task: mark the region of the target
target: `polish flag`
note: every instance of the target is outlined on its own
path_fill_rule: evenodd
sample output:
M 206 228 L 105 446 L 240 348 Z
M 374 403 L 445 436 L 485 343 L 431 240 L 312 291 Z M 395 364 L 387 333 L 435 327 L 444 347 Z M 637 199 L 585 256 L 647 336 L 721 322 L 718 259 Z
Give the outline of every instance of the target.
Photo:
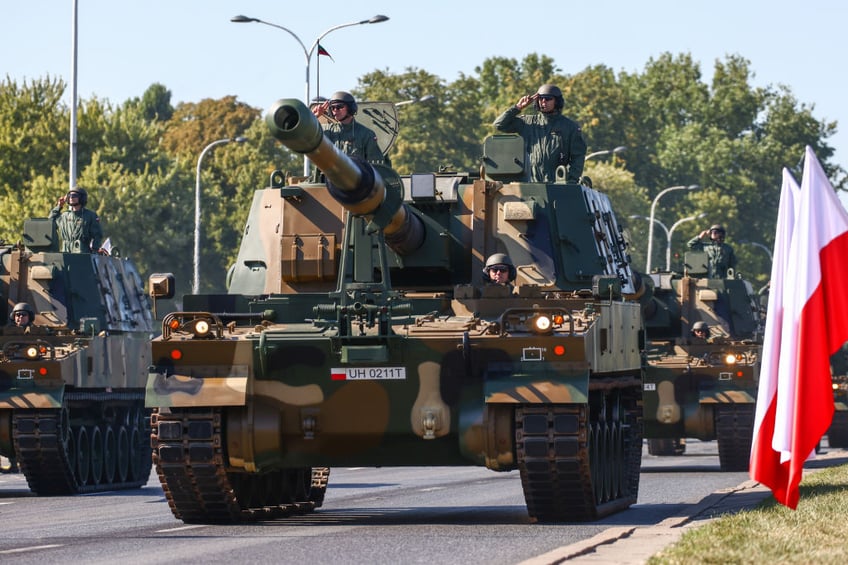
M 750 477 L 769 487 L 778 502 L 793 509 L 797 507 L 804 462 L 815 454 L 815 447 L 830 425 L 834 410 L 829 358 L 848 340 L 848 274 L 843 265 L 848 254 L 848 215 L 837 197 L 812 149 L 807 146 L 801 187 L 796 193 L 785 171 L 778 218 L 774 260 L 750 465 Z
M 767 313 L 758 390 L 751 457 L 749 471 L 752 478 L 764 484 L 771 485 L 787 484 L 788 475 L 779 464 L 770 465 L 766 464 L 774 457 L 779 457 L 782 453 L 775 453 L 772 446 L 772 440 L 774 436 L 779 359 L 781 348 L 781 329 L 784 315 L 783 300 L 783 280 L 787 267 L 789 247 L 794 226 L 800 189 L 797 183 L 788 170 L 784 167 L 782 186 L 780 196 L 768 298 Z

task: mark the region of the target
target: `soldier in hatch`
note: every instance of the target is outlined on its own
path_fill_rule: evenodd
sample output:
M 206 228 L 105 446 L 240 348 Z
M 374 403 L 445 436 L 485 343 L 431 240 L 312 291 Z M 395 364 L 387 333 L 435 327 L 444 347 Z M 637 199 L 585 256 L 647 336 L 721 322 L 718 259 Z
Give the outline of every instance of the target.
M 483 278 L 484 282 L 491 285 L 500 285 L 512 288 L 512 283 L 515 279 L 517 274 L 515 267 L 509 256 L 503 253 L 497 253 L 490 256 L 487 260 L 483 270 L 484 275 Z
M 16 304 L 9 316 L 9 322 L 14 326 L 21 328 L 28 328 L 33 324 L 35 317 L 35 313 L 32 307 L 28 303 L 22 302 Z
M 554 182 L 557 167 L 563 164 L 567 169 L 566 180 L 570 183 L 579 183 L 582 175 L 587 147 L 581 129 L 577 123 L 562 115 L 564 102 L 561 90 L 556 85 L 546 84 L 541 86 L 535 94 L 522 96 L 514 106 L 508 109 L 496 119 L 493 125 L 499 131 L 507 133 L 518 133 L 524 140 L 525 152 L 529 157 L 529 182 Z M 533 102 L 538 113 L 523 115 L 518 115 Z
M 325 136 L 339 149 L 345 154 L 373 164 L 391 166 L 388 157 L 384 156 L 377 142 L 377 137 L 373 130 L 359 123 L 355 119 L 358 108 L 355 98 L 349 93 L 344 91 L 337 91 L 329 99 L 312 107 L 312 112 L 316 117 L 327 116 L 330 120 L 323 124 Z
M 693 337 L 697 340 L 702 340 L 706 342 L 711 342 L 710 329 L 708 325 L 703 321 L 698 321 L 693 324 L 691 332 Z
M 708 260 L 708 278 L 726 278 L 728 269 L 732 268 L 735 269 L 737 261 L 734 250 L 730 245 L 724 243 L 726 232 L 725 228 L 719 224 L 714 224 L 708 230 L 704 230 L 697 236 L 691 239 L 686 245 L 691 249 L 697 251 L 702 251 L 706 252 Z M 703 240 L 709 234 L 709 240 L 705 241 Z
M 56 224 L 61 243 L 61 251 L 73 253 L 107 253 L 101 248 L 103 234 L 99 219 L 96 213 L 86 208 L 87 202 L 87 193 L 84 189 L 74 187 L 64 196 L 60 197 L 56 205 L 51 211 L 48 217 Z M 68 210 L 61 212 L 65 203 L 68 203 Z

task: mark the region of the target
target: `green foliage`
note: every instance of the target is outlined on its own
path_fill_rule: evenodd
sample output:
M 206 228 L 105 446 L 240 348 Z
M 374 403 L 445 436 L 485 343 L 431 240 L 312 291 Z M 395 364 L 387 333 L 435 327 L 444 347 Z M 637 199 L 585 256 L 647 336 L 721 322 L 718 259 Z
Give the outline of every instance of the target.
M 162 84 L 157 83 L 152 85 L 148 88 L 140 99 L 134 99 L 127 101 L 126 105 L 132 105 L 137 106 L 144 119 L 148 121 L 161 121 L 166 122 L 172 119 L 174 109 L 171 103 L 171 92 Z
M 69 151 L 69 124 L 68 111 L 61 102 L 65 87 L 63 81 L 49 77 L 24 83 L 20 86 L 9 78 L 0 84 L 0 199 L 16 199 L 27 192 L 29 180 L 36 174 L 51 176 L 51 168 L 63 165 L 67 168 Z M 13 224 L 5 222 L 7 215 L 0 213 L 0 228 L 5 233 Z
M 844 542 L 844 519 L 848 489 L 848 466 L 843 465 L 818 471 L 804 478 L 801 484 L 801 501 L 795 511 L 779 505 L 771 498 L 754 510 L 723 516 L 699 528 L 688 531 L 679 542 L 651 558 L 648 563 L 652 565 L 666 564 L 705 563 L 725 564 L 732 563 L 794 563 L 805 564 L 844 563 L 848 558 L 848 547 Z
M 564 76 L 552 58 L 534 53 L 520 59 L 500 57 L 486 59 L 470 74 L 448 81 L 421 69 L 409 68 L 398 74 L 378 70 L 362 76 L 354 93 L 360 100 L 403 101 L 433 96 L 431 100 L 398 107 L 400 134 L 389 155 L 400 174 L 445 170 L 477 172 L 485 136 L 493 133 L 492 121 L 525 94 L 535 92 L 542 83 L 555 83 L 564 91 L 565 114 L 581 123 L 591 153 L 626 145 L 626 152 L 589 161 L 585 170 L 598 188 L 607 192 L 631 238 L 631 253 L 638 268 L 645 262 L 647 223 L 629 216 L 647 216 L 654 197 L 667 186 L 698 184 L 701 190 L 669 192 L 657 208 L 657 219 L 669 227 L 681 218 L 703 214 L 703 220 L 683 225 L 672 241 L 674 253 L 682 253 L 687 238 L 714 222 L 725 223 L 743 273 L 762 285 L 771 271 L 766 253 L 742 240 L 772 246 L 783 166 L 799 176 L 798 162 L 806 145 L 813 147 L 837 189 L 846 189 L 846 171 L 832 162 L 833 150 L 828 143 L 838 124 L 815 118 L 812 105 L 799 102 L 785 85 L 752 88 L 750 62 L 735 54 L 714 63 L 711 83 L 704 82 L 700 65 L 687 54 L 663 54 L 649 61 L 641 72 L 615 72 L 602 64 Z M 90 192 L 90 207 L 100 214 L 106 235 L 137 262 L 143 273 L 170 271 L 178 276 L 178 295 L 189 290 L 192 278 L 196 173 L 198 156 L 213 141 L 245 135 L 247 142 L 218 145 L 203 158 L 201 170 L 201 292 L 224 291 L 225 273 L 234 260 L 254 189 L 265 187 L 275 169 L 290 177 L 300 175 L 303 161 L 270 137 L 259 110 L 230 97 L 171 105 L 171 92 L 157 82 L 138 97 L 117 105 L 95 98 L 79 101 L 77 123 L 78 184 Z M 0 87 L 0 238 L 18 240 L 24 217 L 45 215 L 69 186 L 69 109 L 61 102 L 67 86 L 50 76 L 19 84 L 7 77 Z M 655 229 L 655 264 L 664 264 L 665 241 Z
M 423 71 L 410 68 L 400 75 L 390 75 L 382 71 L 374 71 L 361 78 L 359 87 L 353 93 L 360 100 L 381 100 L 398 101 L 417 100 L 429 95 L 433 98 L 425 102 L 408 104 L 398 107 L 399 123 L 399 133 L 397 142 L 389 154 L 394 168 L 402 174 L 437 170 L 444 168 L 455 170 L 477 169 L 476 160 L 480 152 L 480 144 L 484 131 L 479 114 L 479 102 L 474 94 L 478 88 L 477 82 L 472 79 L 462 79 L 461 84 L 447 87 L 441 79 Z

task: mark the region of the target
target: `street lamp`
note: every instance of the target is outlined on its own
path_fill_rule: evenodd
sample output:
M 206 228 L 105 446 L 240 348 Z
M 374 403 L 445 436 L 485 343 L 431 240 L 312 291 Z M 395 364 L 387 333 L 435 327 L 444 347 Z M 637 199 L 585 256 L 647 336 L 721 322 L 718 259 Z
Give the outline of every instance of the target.
M 667 226 L 659 220 L 655 219 L 652 220 L 649 216 L 636 215 L 632 215 L 628 217 L 631 219 L 642 219 L 648 221 L 651 225 L 655 223 L 660 226 L 663 230 L 667 238 L 667 242 L 670 241 L 669 230 Z M 650 230 L 649 228 L 649 233 L 651 233 Z M 650 259 L 649 262 L 650 265 Z
M 667 245 L 666 248 L 666 271 L 671 271 L 670 265 L 671 259 L 672 237 L 675 230 L 678 226 L 686 222 L 705 217 L 706 213 L 702 213 L 695 216 L 684 217 L 673 224 L 669 229 L 664 223 L 657 219 L 654 219 L 653 222 L 662 228 L 666 236 Z M 630 215 L 629 219 L 642 219 L 650 222 L 651 218 L 640 215 Z
M 611 154 L 614 155 L 621 153 L 627 150 L 627 146 L 618 146 L 611 150 L 603 150 L 594 152 L 589 154 L 584 158 L 584 162 L 592 159 L 596 157 L 606 156 Z
M 683 223 L 705 217 L 706 213 L 702 213 L 695 216 L 691 216 L 683 218 L 674 223 L 667 231 L 666 265 L 666 271 L 669 272 L 671 271 L 670 265 L 671 261 L 672 237 L 675 229 Z
M 74 0 L 72 11 L 72 57 L 71 80 L 71 100 L 70 123 L 70 144 L 69 167 L 69 185 L 68 192 L 76 188 L 77 168 L 77 75 L 78 43 L 77 35 L 78 27 L 78 17 L 77 12 L 78 4 L 77 0 Z
M 200 240 L 201 194 L 201 164 L 203 159 L 207 152 L 217 145 L 226 144 L 234 141 L 240 144 L 248 140 L 244 137 L 230 138 L 220 139 L 212 142 L 205 147 L 200 154 L 197 162 L 196 173 L 195 206 L 194 250 L 193 265 L 193 278 L 192 293 L 197 295 L 199 288 L 199 275 L 200 251 L 199 244 Z
M 309 49 L 297 35 L 289 29 L 283 26 L 261 20 L 257 18 L 253 18 L 242 15 L 238 15 L 230 19 L 233 23 L 245 23 L 254 22 L 263 24 L 280 29 L 288 33 L 298 42 L 302 49 L 305 57 L 306 68 L 305 79 L 305 96 L 304 101 L 308 104 L 310 100 L 310 63 L 312 55 L 319 44 L 320 40 L 333 31 L 343 28 L 359 25 L 380 23 L 388 20 L 389 18 L 383 15 L 377 15 L 369 19 L 353 22 L 346 23 L 334 26 L 325 31 L 317 37 Z M 304 156 L 303 175 L 308 177 L 310 170 L 308 157 Z M 320 73 L 316 72 L 316 93 L 319 94 L 320 77 Z
M 431 95 L 426 95 L 419 98 L 414 98 L 407 100 L 395 103 L 394 106 L 396 107 L 400 107 L 413 104 L 421 103 L 425 103 L 430 101 L 435 100 L 435 96 Z
M 764 244 L 747 240 L 740 240 L 740 243 L 752 245 L 759 248 L 763 250 L 768 254 L 770 262 L 773 262 L 773 257 L 771 249 Z
M 659 192 L 652 202 L 650 210 L 648 245 L 646 267 L 646 273 L 650 273 L 651 271 L 652 248 L 653 240 L 653 230 L 656 205 L 662 196 L 669 192 L 677 190 L 695 190 L 700 188 L 700 185 L 687 185 L 689 186 L 682 185 L 669 187 Z

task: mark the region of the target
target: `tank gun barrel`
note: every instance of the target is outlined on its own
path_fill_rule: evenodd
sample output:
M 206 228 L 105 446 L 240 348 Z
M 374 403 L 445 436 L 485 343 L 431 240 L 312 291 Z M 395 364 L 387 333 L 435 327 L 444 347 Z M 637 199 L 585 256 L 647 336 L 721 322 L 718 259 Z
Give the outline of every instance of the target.
M 388 201 L 386 185 L 379 173 L 369 163 L 349 157 L 343 153 L 324 136 L 322 126 L 306 105 L 296 99 L 281 99 L 274 103 L 266 113 L 265 121 L 272 135 L 291 150 L 308 157 L 326 176 L 329 193 L 350 213 L 373 220 L 378 217 L 388 219 L 378 222 L 384 233 L 388 245 L 396 252 L 402 255 L 417 250 L 423 243 L 425 230 L 422 221 L 399 200 L 393 203 Z M 380 210 L 387 206 L 395 208 L 394 210 Z

